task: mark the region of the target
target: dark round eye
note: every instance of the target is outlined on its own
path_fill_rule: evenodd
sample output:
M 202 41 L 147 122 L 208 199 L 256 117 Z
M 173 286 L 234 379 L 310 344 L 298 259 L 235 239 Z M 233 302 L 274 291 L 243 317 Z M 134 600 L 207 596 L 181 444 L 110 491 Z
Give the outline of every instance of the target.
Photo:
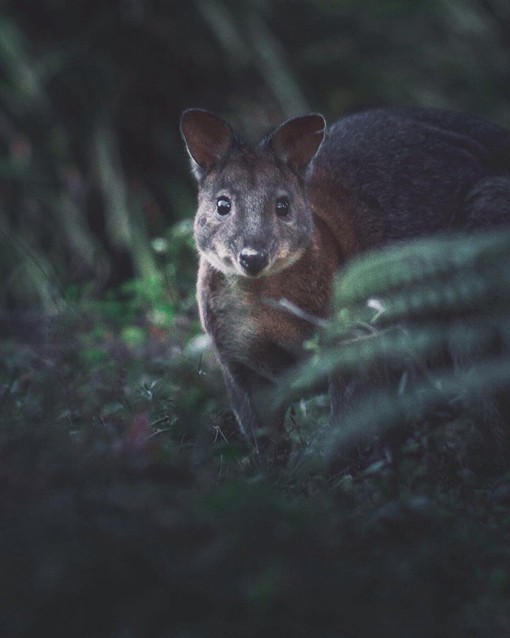
M 278 217 L 283 218 L 287 217 L 290 211 L 290 203 L 288 197 L 283 196 L 276 199 L 275 210 Z
M 217 199 L 217 206 L 216 211 L 220 216 L 224 216 L 229 214 L 231 210 L 231 202 L 229 198 L 225 196 L 222 196 Z

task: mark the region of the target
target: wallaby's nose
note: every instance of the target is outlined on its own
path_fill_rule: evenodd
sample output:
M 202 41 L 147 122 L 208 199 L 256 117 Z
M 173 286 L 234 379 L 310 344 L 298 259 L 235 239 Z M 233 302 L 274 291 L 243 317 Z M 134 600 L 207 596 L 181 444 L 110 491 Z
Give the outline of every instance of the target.
M 258 250 L 251 248 L 244 248 L 239 255 L 239 262 L 243 269 L 251 276 L 255 276 L 261 272 L 265 268 L 268 263 L 268 252 L 264 249 Z

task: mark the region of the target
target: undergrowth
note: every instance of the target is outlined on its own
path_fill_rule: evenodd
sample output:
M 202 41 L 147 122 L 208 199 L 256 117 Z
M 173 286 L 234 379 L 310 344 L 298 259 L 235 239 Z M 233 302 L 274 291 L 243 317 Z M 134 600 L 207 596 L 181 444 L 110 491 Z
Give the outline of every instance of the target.
M 330 427 L 325 396 L 295 400 L 287 418 L 293 449 L 285 467 L 266 467 L 238 435 L 211 352 L 188 299 L 169 299 L 137 285 L 97 302 L 71 294 L 63 311 L 51 317 L 18 319 L 0 341 L 0 635 L 14 638 L 44 635 L 84 637 L 254 637 L 268 634 L 297 637 L 510 636 L 510 476 L 501 454 L 497 464 L 486 426 L 487 412 L 474 410 L 463 393 L 470 372 L 476 376 L 482 398 L 502 386 L 487 358 L 508 369 L 505 335 L 508 304 L 506 240 L 494 237 L 470 247 L 465 239 L 427 245 L 389 253 L 352 265 L 339 280 L 334 319 L 310 346 L 312 360 L 288 382 L 289 392 L 297 392 L 326 372 L 365 369 L 372 374 L 390 365 L 389 383 L 360 383 L 359 397 L 343 426 Z M 462 321 L 478 316 L 481 308 L 498 332 L 498 348 L 479 348 L 476 329 L 464 331 Z M 443 353 L 456 330 L 462 330 L 465 357 L 458 370 Z M 446 256 L 452 270 L 438 274 L 433 265 Z M 405 336 L 395 357 L 395 329 Z M 388 276 L 392 268 L 406 274 L 406 279 Z M 436 326 L 425 340 L 418 335 L 430 325 Z M 467 272 L 479 277 L 469 290 Z M 401 353 L 412 349 L 403 367 Z M 498 292 L 488 303 L 489 288 Z

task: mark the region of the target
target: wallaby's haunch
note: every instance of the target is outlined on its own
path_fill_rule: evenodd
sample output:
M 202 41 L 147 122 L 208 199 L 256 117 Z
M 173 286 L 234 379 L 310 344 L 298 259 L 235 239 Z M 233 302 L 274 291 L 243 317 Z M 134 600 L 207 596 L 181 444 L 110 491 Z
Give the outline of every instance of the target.
M 212 339 L 235 414 L 245 435 L 255 440 L 261 431 L 276 439 L 282 432 L 284 413 L 275 414 L 269 407 L 265 388 L 300 357 L 302 344 L 315 327 L 306 317 L 328 317 L 333 275 L 343 262 L 365 250 L 400 240 L 452 229 L 484 229 L 510 220 L 510 133 L 494 125 L 457 113 L 424 109 L 393 109 L 368 111 L 340 119 L 327 129 L 322 115 L 313 114 L 289 120 L 267 135 L 255 149 L 244 143 L 226 122 L 208 111 L 192 109 L 182 113 L 181 128 L 199 187 L 194 233 L 200 257 L 197 295 L 202 325 Z M 294 314 L 269 301 L 287 299 L 302 312 Z M 339 410 L 341 388 L 333 388 L 332 411 Z

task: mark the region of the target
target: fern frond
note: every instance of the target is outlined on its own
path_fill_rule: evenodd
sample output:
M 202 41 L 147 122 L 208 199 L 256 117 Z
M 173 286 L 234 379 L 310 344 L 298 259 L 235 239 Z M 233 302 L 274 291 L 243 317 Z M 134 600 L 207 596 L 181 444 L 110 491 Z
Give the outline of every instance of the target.
M 413 421 L 433 416 L 435 411 L 462 397 L 475 397 L 480 398 L 502 387 L 510 386 L 510 360 L 497 357 L 477 364 L 470 369 L 450 371 L 442 375 L 434 375 L 434 384 L 427 380 L 413 385 L 400 394 L 390 393 L 384 390 L 371 394 L 360 401 L 355 410 L 345 415 L 338 427 L 332 428 L 321 443 L 330 461 L 339 452 L 345 453 L 359 442 L 361 436 L 379 435 L 383 436 Z
M 356 406 L 333 431 L 327 445 L 333 449 L 376 427 L 386 430 L 402 425 L 419 400 L 425 412 L 448 400 L 452 393 L 489 393 L 510 382 L 510 231 L 500 231 L 477 236 L 457 235 L 420 240 L 363 256 L 339 273 L 337 278 L 332 319 L 316 339 L 307 344 L 310 355 L 304 364 L 287 378 L 279 395 L 278 401 L 296 397 L 307 388 L 316 386 L 334 375 L 346 379 L 369 377 L 372 371 L 379 371 L 389 365 L 393 371 L 410 369 L 429 370 L 427 374 L 402 392 L 393 387 L 374 388 L 368 383 Z
M 335 290 L 335 308 L 353 305 L 371 296 L 380 295 L 395 289 L 413 287 L 422 282 L 446 278 L 465 269 L 484 269 L 486 265 L 494 264 L 501 258 L 508 258 L 510 253 L 510 233 L 497 231 L 480 235 L 452 235 L 448 234 L 438 237 L 422 239 L 365 254 L 352 261 L 347 268 L 338 272 Z

